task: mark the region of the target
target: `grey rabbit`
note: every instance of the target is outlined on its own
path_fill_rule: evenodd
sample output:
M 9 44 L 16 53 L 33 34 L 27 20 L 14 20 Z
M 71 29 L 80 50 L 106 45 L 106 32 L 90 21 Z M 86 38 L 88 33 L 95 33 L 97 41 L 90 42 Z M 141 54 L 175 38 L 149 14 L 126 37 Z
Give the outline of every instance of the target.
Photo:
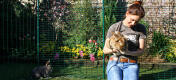
M 40 66 L 36 67 L 32 70 L 32 79 L 37 79 L 44 78 L 48 78 L 50 73 L 52 72 L 52 68 L 50 64 L 49 66 L 50 63 L 50 59 L 49 62 L 48 60 L 44 66 Z

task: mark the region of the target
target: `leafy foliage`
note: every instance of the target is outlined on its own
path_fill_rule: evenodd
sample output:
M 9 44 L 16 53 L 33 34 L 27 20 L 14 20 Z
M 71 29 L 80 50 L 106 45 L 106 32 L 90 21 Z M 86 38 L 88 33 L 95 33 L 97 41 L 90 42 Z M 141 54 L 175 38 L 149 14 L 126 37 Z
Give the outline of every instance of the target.
M 104 27 L 105 33 L 106 33 L 109 28 L 112 24 L 116 22 L 116 18 L 117 14 L 113 13 L 113 10 L 116 9 L 117 9 L 117 5 L 116 0 L 104 0 L 104 15 L 101 14 L 103 13 L 100 14 L 100 18 L 101 22 L 100 20 L 100 26 L 103 26 L 102 23 L 103 25 L 103 17 L 104 17 Z
M 36 28 L 33 26 L 36 26 L 36 15 L 34 14 L 33 13 L 30 6 L 23 6 L 19 1 L 15 0 L 2 0 L 4 1 L 0 1 L 0 5 L 4 5 L 0 7 L 2 9 L 0 13 L 0 19 L 2 22 L 1 24 L 0 22 L 1 27 L 0 28 L 0 32 L 1 42 L 0 50 L 3 54 L 5 57 L 10 56 L 10 57 L 25 58 L 30 58 L 34 56 L 35 56 L 36 52 L 36 32 Z
M 69 21 L 69 25 L 67 25 L 67 29 L 63 30 L 63 33 L 66 33 L 64 34 L 69 36 L 65 36 L 65 39 L 64 44 L 68 45 L 73 46 L 76 44 L 85 44 L 86 42 L 90 37 L 90 36 L 95 35 L 99 35 L 100 31 L 96 28 L 98 28 L 96 21 L 97 14 L 96 11 L 98 11 L 94 8 L 93 8 L 91 3 L 90 0 L 87 0 L 83 1 L 78 1 L 74 4 L 70 10 L 71 10 L 71 14 L 69 15 L 68 19 L 70 19 Z
M 150 48 L 149 46 L 149 53 L 153 53 L 151 54 L 155 56 L 156 55 L 161 55 L 163 59 L 164 58 L 166 61 L 171 62 L 176 62 L 176 44 L 175 46 L 176 41 L 173 39 L 172 39 L 169 37 L 159 32 L 155 31 L 153 34 L 152 41 L 153 42 L 149 44 Z
M 167 46 L 168 46 L 169 41 L 169 37 L 168 37 L 161 33 L 156 31 L 153 32 L 152 43 L 148 44 L 150 45 L 149 52 L 153 54 L 154 55 L 158 54 L 159 52 L 160 51 L 166 47 Z
M 169 43 L 168 46 L 166 46 L 161 50 L 159 52 L 166 61 L 171 62 L 176 62 L 176 47 L 175 43 L 176 45 L 176 40 L 174 40 L 170 39 L 168 43 Z

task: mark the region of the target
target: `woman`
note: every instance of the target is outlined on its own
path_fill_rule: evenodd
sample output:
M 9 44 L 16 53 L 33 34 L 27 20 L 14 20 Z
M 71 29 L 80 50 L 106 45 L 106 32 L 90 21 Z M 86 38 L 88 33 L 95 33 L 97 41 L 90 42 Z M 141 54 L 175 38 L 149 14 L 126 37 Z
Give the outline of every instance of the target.
M 118 50 L 112 49 L 109 46 L 109 39 L 112 35 L 112 32 L 119 30 L 122 35 L 127 39 L 127 47 L 126 51 L 122 54 L 117 56 L 115 55 L 113 55 L 111 56 L 107 66 L 107 74 L 108 80 L 138 80 L 139 72 L 139 68 L 137 62 L 137 56 L 141 56 L 144 51 L 144 46 L 146 35 L 146 29 L 144 25 L 138 23 L 141 19 L 142 18 L 145 16 L 145 12 L 142 6 L 141 7 L 142 2 L 138 1 L 135 1 L 127 10 L 125 14 L 125 19 L 110 26 L 109 30 L 108 30 L 105 42 L 105 45 L 103 50 L 104 54 L 107 54 L 118 53 Z

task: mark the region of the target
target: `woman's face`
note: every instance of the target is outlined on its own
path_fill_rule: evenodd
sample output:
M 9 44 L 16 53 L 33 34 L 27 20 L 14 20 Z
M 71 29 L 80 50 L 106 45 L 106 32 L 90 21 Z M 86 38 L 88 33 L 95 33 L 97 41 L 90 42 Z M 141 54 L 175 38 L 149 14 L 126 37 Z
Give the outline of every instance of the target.
M 140 16 L 134 15 L 127 13 L 126 12 L 126 17 L 124 21 L 125 21 L 125 25 L 129 27 L 131 27 L 135 25 L 137 24 L 135 23 L 138 23 L 140 19 Z

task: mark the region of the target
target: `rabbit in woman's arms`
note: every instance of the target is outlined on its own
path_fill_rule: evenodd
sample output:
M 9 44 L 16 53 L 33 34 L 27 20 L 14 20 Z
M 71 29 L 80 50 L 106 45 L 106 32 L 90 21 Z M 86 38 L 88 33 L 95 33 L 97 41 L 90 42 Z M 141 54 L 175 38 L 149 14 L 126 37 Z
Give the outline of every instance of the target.
M 112 36 L 110 37 L 109 44 L 111 49 L 115 49 L 119 51 L 120 52 L 114 53 L 112 54 L 117 55 L 119 55 L 124 54 L 126 45 L 126 39 L 125 38 L 120 32 L 116 31 L 117 32 L 112 32 Z

